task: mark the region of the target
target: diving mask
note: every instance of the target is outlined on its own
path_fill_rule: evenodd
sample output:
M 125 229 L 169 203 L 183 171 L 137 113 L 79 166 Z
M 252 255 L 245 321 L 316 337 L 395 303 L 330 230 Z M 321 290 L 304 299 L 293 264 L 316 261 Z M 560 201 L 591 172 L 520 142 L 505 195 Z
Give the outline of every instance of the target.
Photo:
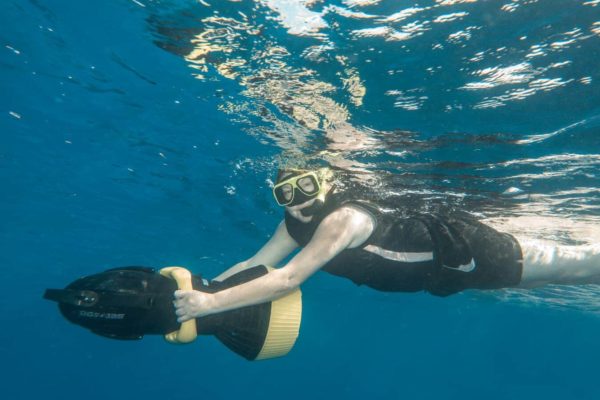
M 294 174 L 278 183 L 273 187 L 273 193 L 277 203 L 281 206 L 294 206 L 305 202 L 317 197 L 321 192 L 322 186 L 316 171 L 309 171 L 298 174 Z

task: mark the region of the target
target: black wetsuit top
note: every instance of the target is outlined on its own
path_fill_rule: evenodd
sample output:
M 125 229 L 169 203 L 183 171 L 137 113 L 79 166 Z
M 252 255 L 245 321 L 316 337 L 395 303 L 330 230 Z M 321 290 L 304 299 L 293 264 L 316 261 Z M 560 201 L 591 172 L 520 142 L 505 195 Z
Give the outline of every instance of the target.
M 392 213 L 383 212 L 376 204 L 351 198 L 343 193 L 335 193 L 328 196 L 323 207 L 309 223 L 303 223 L 286 212 L 285 222 L 288 233 L 302 248 L 308 244 L 320 223 L 325 217 L 341 207 L 355 207 L 371 215 L 375 223 L 375 230 L 360 247 L 344 250 L 327 263 L 322 269 L 327 272 L 350 279 L 358 285 L 365 285 L 381 291 L 414 292 L 424 290 L 439 296 L 446 296 L 468 288 L 491 289 L 515 286 L 520 282 L 522 270 L 522 253 L 517 240 L 511 235 L 499 232 L 467 215 L 447 214 L 418 214 L 408 217 L 400 217 Z

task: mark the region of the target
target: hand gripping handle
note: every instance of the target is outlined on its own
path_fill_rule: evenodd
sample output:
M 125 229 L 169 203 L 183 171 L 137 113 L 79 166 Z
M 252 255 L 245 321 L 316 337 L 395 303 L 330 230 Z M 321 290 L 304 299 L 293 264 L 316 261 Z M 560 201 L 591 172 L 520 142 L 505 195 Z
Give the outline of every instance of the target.
M 192 319 L 182 323 L 179 330 L 164 335 L 165 340 L 174 344 L 184 344 L 192 342 L 196 339 L 197 335 L 196 320 Z M 161 275 L 176 281 L 179 290 L 193 290 L 191 275 L 190 271 L 184 268 L 176 266 L 169 267 L 166 267 L 160 270 Z

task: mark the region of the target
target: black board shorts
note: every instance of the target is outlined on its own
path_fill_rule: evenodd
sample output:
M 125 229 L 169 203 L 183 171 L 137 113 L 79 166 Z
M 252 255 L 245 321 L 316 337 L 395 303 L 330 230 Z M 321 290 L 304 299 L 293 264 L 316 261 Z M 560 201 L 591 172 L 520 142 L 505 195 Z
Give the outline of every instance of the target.
M 433 241 L 434 253 L 434 267 L 426 280 L 424 289 L 434 295 L 445 296 L 467 289 L 496 289 L 516 286 L 520 283 L 522 274 L 522 253 L 519 243 L 512 235 L 500 232 L 470 217 L 462 215 L 452 216 L 439 216 L 427 215 L 418 218 L 426 225 Z

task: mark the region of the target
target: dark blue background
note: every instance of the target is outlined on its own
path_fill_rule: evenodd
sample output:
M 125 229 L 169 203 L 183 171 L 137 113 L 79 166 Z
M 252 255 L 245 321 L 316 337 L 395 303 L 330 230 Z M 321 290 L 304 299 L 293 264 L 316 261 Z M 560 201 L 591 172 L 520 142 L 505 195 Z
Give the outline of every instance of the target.
M 266 181 L 274 171 L 235 169 L 244 159 L 275 156 L 279 150 L 240 132 L 238 126 L 217 110 L 217 100 L 208 95 L 219 84 L 194 81 L 184 60 L 155 46 L 146 21 L 147 11 L 130 1 L 82 2 L 7 1 L 0 16 L 0 216 L 0 263 L 2 270 L 0 353 L 4 399 L 119 399 L 324 398 L 561 399 L 597 399 L 600 394 L 597 377 L 599 318 L 590 313 L 499 301 L 493 296 L 461 294 L 443 300 L 424 294 L 381 294 L 320 273 L 304 286 L 304 313 L 301 335 L 292 353 L 281 359 L 252 363 L 237 357 L 212 338 L 202 338 L 190 346 L 170 346 L 156 336 L 137 342 L 118 342 L 97 337 L 63 321 L 55 305 L 40 298 L 46 287 L 60 287 L 77 277 L 117 265 L 182 265 L 211 277 L 259 248 L 280 220 Z M 559 129 L 565 121 L 558 117 L 551 128 Z M 531 109 L 542 120 L 544 109 Z

